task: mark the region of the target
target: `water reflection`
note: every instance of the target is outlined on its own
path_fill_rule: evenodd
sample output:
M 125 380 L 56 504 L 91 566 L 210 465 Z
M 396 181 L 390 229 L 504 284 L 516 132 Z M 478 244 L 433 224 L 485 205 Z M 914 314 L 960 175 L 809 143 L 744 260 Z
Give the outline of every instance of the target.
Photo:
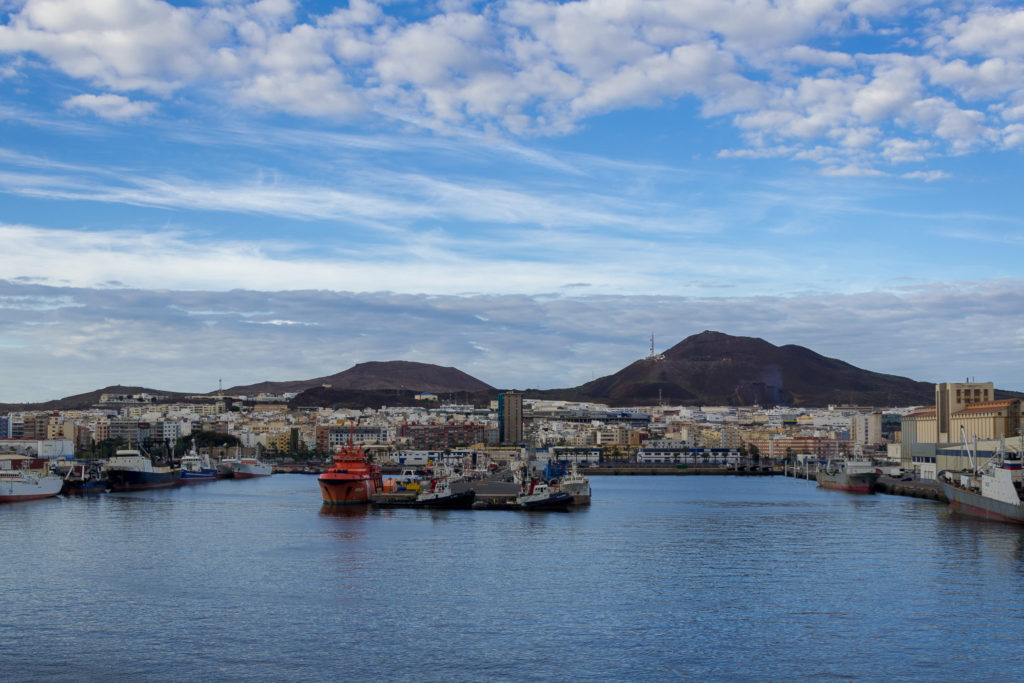
M 336 505 L 322 504 L 320 511 L 321 516 L 344 518 L 362 518 L 368 516 L 370 511 L 370 506 L 365 504 L 345 505 Z

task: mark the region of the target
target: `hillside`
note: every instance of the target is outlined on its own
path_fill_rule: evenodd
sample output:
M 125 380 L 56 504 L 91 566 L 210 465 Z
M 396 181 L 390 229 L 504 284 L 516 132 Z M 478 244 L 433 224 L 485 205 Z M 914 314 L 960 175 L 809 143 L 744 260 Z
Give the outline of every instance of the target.
M 806 348 L 794 345 L 778 347 L 758 338 L 730 336 L 719 332 L 706 331 L 688 338 L 666 351 L 662 360 L 639 360 L 616 373 L 570 389 L 530 392 L 533 396 L 608 403 L 614 405 L 654 405 L 659 402 L 671 404 L 747 406 L 751 405 L 824 406 L 837 403 L 882 406 L 931 404 L 934 399 L 934 384 L 864 370 L 839 360 L 825 357 Z
M 396 361 L 378 362 L 360 363 L 347 370 L 332 375 L 306 380 L 275 382 L 268 381 L 256 384 L 232 387 L 224 391 L 229 395 L 267 393 L 301 392 L 326 385 L 335 390 L 362 390 L 367 391 L 408 390 L 414 392 L 446 393 L 492 391 L 492 387 L 456 368 L 409 361 Z
M 90 408 L 99 403 L 101 394 L 139 394 L 144 393 L 154 395 L 166 396 L 168 401 L 180 401 L 186 394 L 142 387 L 114 385 L 94 391 L 38 403 L 12 404 L 0 404 L 0 411 L 43 411 L 82 410 Z

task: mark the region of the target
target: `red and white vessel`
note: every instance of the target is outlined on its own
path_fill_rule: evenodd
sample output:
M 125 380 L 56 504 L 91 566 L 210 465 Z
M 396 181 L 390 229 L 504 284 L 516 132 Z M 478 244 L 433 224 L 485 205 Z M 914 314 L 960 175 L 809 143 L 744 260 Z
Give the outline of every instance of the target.
M 383 480 L 381 466 L 369 461 L 361 446 L 354 445 L 350 434 L 349 444 L 340 447 L 334 458 L 332 466 L 317 478 L 321 490 L 323 503 L 329 505 L 366 504 L 371 502 L 372 497 L 383 490 Z
M 61 477 L 20 470 L 0 470 L 0 503 L 24 501 L 52 497 L 60 493 L 64 481 Z
M 255 478 L 269 476 L 273 473 L 273 469 L 271 465 L 263 462 L 254 457 L 242 457 L 237 460 L 237 462 L 232 465 L 233 477 L 237 479 Z

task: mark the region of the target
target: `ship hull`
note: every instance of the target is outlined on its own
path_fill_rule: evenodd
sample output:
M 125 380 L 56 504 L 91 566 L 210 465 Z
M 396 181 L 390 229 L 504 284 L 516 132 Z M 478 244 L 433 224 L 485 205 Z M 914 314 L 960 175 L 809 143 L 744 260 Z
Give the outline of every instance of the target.
M 940 480 L 940 484 L 952 509 L 959 514 L 972 517 L 1015 524 L 1024 524 L 1024 506 L 1020 506 L 987 498 L 979 494 L 964 490 Z
M 107 474 L 110 489 L 114 491 L 122 491 L 145 490 L 159 488 L 167 488 L 179 485 L 181 481 L 181 470 L 172 470 L 168 472 L 143 472 L 123 470 L 110 470 Z
M 508 510 L 565 511 L 572 505 L 573 496 L 566 493 L 553 495 L 543 499 L 528 501 L 517 499 L 505 501 L 495 500 L 474 502 L 471 508 L 481 510 Z
M 205 468 L 199 471 L 195 471 L 183 470 L 181 474 L 181 484 L 187 484 L 214 481 L 218 478 L 217 470 L 212 468 L 208 469 Z
M 0 503 L 8 503 L 42 499 L 56 496 L 60 493 L 63 482 L 59 477 L 42 477 L 37 482 L 5 481 L 0 483 Z
M 345 479 L 323 478 L 328 475 L 322 475 L 318 481 L 321 490 L 323 503 L 329 505 L 343 505 L 366 504 L 372 501 L 372 496 L 378 492 L 376 487 L 371 479 Z
M 874 489 L 879 475 L 875 473 L 866 473 L 848 474 L 841 472 L 834 474 L 819 471 L 817 478 L 819 486 L 827 489 L 866 494 L 874 493 Z
M 446 509 L 471 509 L 475 499 L 475 493 L 472 489 L 464 492 L 430 499 L 413 499 L 409 500 L 382 498 L 373 499 L 374 504 L 380 507 L 400 507 Z
M 60 494 L 69 495 L 88 495 L 106 492 L 108 485 L 107 480 L 94 480 L 83 482 L 66 482 Z
M 243 479 L 256 478 L 269 476 L 273 473 L 269 471 L 264 472 L 262 471 L 255 472 L 253 471 L 235 471 L 234 476 L 235 479 Z

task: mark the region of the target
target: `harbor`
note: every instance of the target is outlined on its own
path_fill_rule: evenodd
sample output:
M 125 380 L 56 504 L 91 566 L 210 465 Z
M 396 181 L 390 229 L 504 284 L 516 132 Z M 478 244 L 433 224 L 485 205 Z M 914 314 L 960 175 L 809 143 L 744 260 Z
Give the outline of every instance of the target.
M 534 679 L 620 680 L 688 679 L 739 680 L 751 677 L 784 678 L 795 658 L 814 679 L 875 680 L 882 671 L 896 667 L 955 681 L 1002 677 L 1015 617 L 983 598 L 997 584 L 1006 603 L 1024 599 L 1024 537 L 1010 525 L 974 522 L 930 501 L 901 496 L 843 494 L 788 477 L 593 476 L 593 504 L 570 514 L 504 514 L 466 510 L 393 509 L 370 506 L 321 506 L 314 477 L 296 474 L 165 489 L 39 500 L 0 507 L 0 533 L 12 562 L 0 565 L 0 599 L 14 617 L 0 623 L 5 677 L 14 681 L 145 680 L 311 680 L 341 669 L 354 678 L 489 680 L 511 678 L 528 661 Z M 917 616 L 967 610 L 994 635 L 976 643 L 976 659 L 946 658 L 938 670 L 936 654 L 960 633 L 961 624 Z M 871 657 L 843 658 L 851 639 L 868 638 L 874 645 Z M 415 671 L 382 674 L 379 659 L 417 661 Z M 348 643 L 312 656 L 304 645 L 311 638 Z M 839 585 L 871 585 L 854 602 Z M 959 581 L 957 591 L 919 590 Z M 353 652 L 373 647 L 373 661 Z M 913 555 L 891 550 L 913 545 Z

